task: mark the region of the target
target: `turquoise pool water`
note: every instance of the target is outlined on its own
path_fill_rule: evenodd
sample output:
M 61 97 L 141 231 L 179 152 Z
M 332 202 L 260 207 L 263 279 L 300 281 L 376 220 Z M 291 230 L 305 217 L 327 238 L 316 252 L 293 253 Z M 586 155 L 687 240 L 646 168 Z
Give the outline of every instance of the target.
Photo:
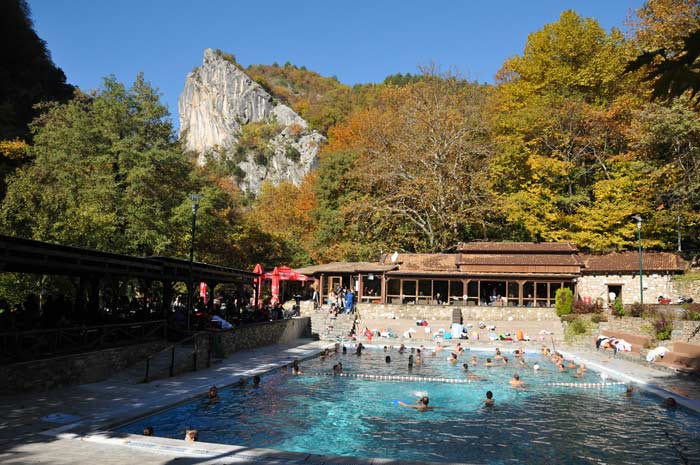
M 485 367 L 481 365 L 493 352 L 464 352 L 455 366 L 446 361 L 447 353 L 424 357 L 424 365 L 415 365 L 410 373 L 407 367 L 408 355 L 390 351 L 391 363 L 385 363 L 385 353 L 380 350 L 366 350 L 361 357 L 351 354 L 301 362 L 303 375 L 294 376 L 280 370 L 263 376 L 261 386 L 234 387 L 220 390 L 220 401 L 212 404 L 205 399 L 200 399 L 122 427 L 117 431 L 140 434 L 148 424 L 154 427 L 156 436 L 183 439 L 185 429 L 196 428 L 202 441 L 320 454 L 490 464 L 520 463 L 597 464 L 682 464 L 682 453 L 692 462 L 700 457 L 700 419 L 683 408 L 664 409 L 659 398 L 637 392 L 629 398 L 623 385 L 600 386 L 602 380 L 598 373 L 588 370 L 583 379 L 574 378 L 575 369 L 561 374 L 550 361 L 533 354 L 525 354 L 527 368 L 514 366 L 515 356 L 503 352 L 511 360 L 508 366 Z M 426 393 L 437 410 L 420 412 L 397 405 L 395 401 L 413 402 Z M 436 378 L 469 382 L 427 382 L 415 380 L 372 380 L 362 376 Z M 469 362 L 477 354 L 479 365 L 469 367 L 482 380 L 468 379 L 461 364 Z M 507 382 L 517 371 L 526 384 L 524 389 L 512 389 Z M 332 366 L 341 361 L 348 376 L 329 376 Z M 496 404 L 494 408 L 482 407 L 486 390 L 492 390 Z M 536 361 L 543 367 L 538 373 L 531 368 Z

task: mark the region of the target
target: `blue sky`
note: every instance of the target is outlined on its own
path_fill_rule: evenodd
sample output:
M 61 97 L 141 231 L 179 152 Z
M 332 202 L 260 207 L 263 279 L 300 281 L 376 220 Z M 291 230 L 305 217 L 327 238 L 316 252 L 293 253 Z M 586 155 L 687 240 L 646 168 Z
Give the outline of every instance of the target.
M 399 72 L 416 72 L 419 65 L 433 62 L 444 68 L 453 68 L 468 78 L 489 83 L 505 59 L 521 52 L 529 34 L 558 19 L 562 10 L 573 9 L 582 15 L 596 18 L 604 28 L 621 27 L 629 13 L 643 4 L 643 0 L 509 0 L 493 1 L 464 0 L 310 1 L 158 0 L 29 0 L 36 31 L 46 41 L 55 63 L 63 69 L 69 81 L 85 90 L 97 88 L 105 75 L 114 74 L 120 81 L 131 83 L 139 71 L 144 71 L 146 79 L 160 89 L 177 125 L 177 99 L 183 87 L 186 74 L 201 62 L 204 48 L 219 48 L 235 55 L 241 64 L 291 62 L 329 76 L 334 75 L 345 84 L 382 81 L 387 75 Z

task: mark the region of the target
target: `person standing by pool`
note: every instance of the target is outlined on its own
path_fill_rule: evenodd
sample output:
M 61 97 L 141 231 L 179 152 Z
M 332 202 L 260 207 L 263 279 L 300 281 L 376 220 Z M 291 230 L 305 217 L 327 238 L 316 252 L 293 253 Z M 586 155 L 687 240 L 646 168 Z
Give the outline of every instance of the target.
M 423 396 L 419 401 L 417 405 L 412 405 L 399 401 L 398 404 L 404 407 L 411 408 L 423 412 L 433 410 L 438 407 L 429 406 L 429 400 L 428 396 Z

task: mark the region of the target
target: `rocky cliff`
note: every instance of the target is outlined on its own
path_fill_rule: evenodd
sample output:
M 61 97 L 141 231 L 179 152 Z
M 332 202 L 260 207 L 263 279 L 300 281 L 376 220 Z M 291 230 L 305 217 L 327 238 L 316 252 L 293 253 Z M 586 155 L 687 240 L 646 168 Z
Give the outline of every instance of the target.
M 324 139 L 318 132 L 308 129 L 308 123 L 290 108 L 278 101 L 244 72 L 231 56 L 206 48 L 202 66 L 195 69 L 187 75 L 185 86 L 178 103 L 180 126 L 180 137 L 186 149 L 199 154 L 198 161 L 202 165 L 212 161 L 227 161 L 226 165 L 235 167 L 230 173 L 244 192 L 257 193 L 262 182 L 267 180 L 275 184 L 287 180 L 298 185 L 305 174 L 317 165 L 320 145 Z

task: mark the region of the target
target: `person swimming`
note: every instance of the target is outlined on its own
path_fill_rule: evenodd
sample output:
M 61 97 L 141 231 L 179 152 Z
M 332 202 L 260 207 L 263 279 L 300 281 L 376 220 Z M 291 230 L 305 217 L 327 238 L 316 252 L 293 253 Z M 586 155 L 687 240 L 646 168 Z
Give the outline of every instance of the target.
M 215 402 L 219 401 L 218 388 L 215 386 L 211 386 L 208 391 L 208 398 L 209 402 Z
M 253 385 L 254 387 L 258 387 L 260 385 L 261 379 L 259 375 L 254 375 L 253 380 Z
M 464 371 L 468 378 L 477 381 L 482 379 L 482 378 L 469 371 L 469 367 L 467 363 L 464 363 L 462 366 Z
M 509 361 L 507 357 L 502 357 L 503 365 L 507 367 Z
M 503 358 L 501 354 L 501 352 L 499 348 L 496 348 L 496 351 L 494 359 L 497 360 L 499 360 Z
M 454 364 L 457 363 L 457 355 L 455 352 L 451 352 L 451 353 L 448 359 L 449 362 Z
M 489 407 L 490 407 L 494 406 L 495 402 L 494 398 L 493 400 L 493 394 L 490 390 L 486 392 L 486 398 L 483 402 L 484 406 Z
M 186 430 L 185 436 L 184 440 L 188 442 L 194 442 L 198 440 L 198 432 L 195 428 L 190 430 Z
M 391 363 L 391 356 L 387 355 L 385 358 L 385 362 L 388 364 Z
M 244 377 L 240 377 L 237 383 L 238 388 L 239 387 L 244 387 L 247 383 L 247 379 Z
M 490 358 L 487 358 L 485 364 L 484 362 L 483 366 L 488 367 L 492 367 L 493 365 L 493 364 Z
M 474 356 L 472 356 L 470 363 L 475 366 L 479 365 L 478 364 L 477 357 L 475 354 Z
M 522 381 L 517 373 L 515 373 L 509 382 L 510 386 L 514 388 L 520 388 L 524 387 L 524 382 Z
M 404 344 L 403 343 L 400 345 L 399 352 L 401 354 L 402 354 L 406 352 L 406 348 Z
M 412 405 L 399 401 L 398 404 L 404 407 L 411 408 L 423 412 L 433 410 L 438 407 L 429 406 L 429 400 L 428 396 L 422 396 L 418 401 L 417 405 Z
M 154 428 L 151 426 L 146 426 L 143 431 L 143 435 L 146 436 L 153 436 L 154 434 Z

